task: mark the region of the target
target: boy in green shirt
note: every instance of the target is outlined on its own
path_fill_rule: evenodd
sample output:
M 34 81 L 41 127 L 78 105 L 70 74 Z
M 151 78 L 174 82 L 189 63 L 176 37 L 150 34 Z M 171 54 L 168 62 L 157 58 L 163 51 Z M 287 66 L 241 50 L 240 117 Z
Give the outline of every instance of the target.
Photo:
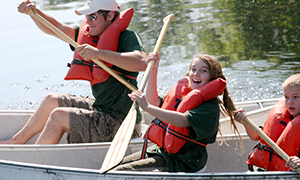
M 68 143 L 81 143 L 111 141 L 127 113 L 132 103 L 128 97 L 129 89 L 110 76 L 107 80 L 93 85 L 92 90 L 95 99 L 89 98 L 76 97 L 69 95 L 64 95 L 53 93 L 46 95 L 39 107 L 20 131 L 15 134 L 12 138 L 0 142 L 0 144 L 24 144 L 34 135 L 41 132 L 36 144 L 58 144 L 63 134 L 68 132 Z M 119 38 L 119 43 L 118 52 L 100 49 L 87 44 L 81 44 L 76 48 L 76 52 L 85 60 L 96 59 L 100 59 L 115 66 L 112 66 L 123 74 L 134 78 L 127 80 L 135 86 L 137 85 L 136 78 L 139 71 L 144 71 L 146 68 L 145 60 L 147 56 L 142 47 L 140 39 L 137 34 L 131 31 L 124 31 Z M 77 9 L 75 12 L 80 15 L 82 14 L 86 15 L 86 23 L 89 28 L 88 35 L 84 34 L 86 36 L 90 36 L 100 38 L 105 29 L 109 27 L 118 15 L 119 4 L 114 0 L 88 0 L 86 4 L 82 7 Z M 33 10 L 72 39 L 75 40 L 78 34 L 76 28 L 60 22 L 40 10 L 29 0 L 22 0 L 18 6 L 18 12 L 28 14 L 28 10 Z M 52 35 L 62 40 L 62 38 L 32 16 L 31 17 L 37 27 L 47 34 Z M 139 124 L 137 124 L 135 132 L 133 136 L 137 138 L 140 134 Z M 141 120 L 137 118 L 137 123 Z

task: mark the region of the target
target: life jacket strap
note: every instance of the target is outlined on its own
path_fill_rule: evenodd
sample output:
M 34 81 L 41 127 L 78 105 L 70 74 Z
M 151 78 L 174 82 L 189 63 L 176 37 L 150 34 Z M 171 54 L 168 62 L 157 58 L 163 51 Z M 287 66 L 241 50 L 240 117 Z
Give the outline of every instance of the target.
M 270 153 L 269 161 L 272 161 L 272 156 L 273 154 L 278 157 L 282 159 L 282 157 L 277 154 L 272 148 L 264 144 L 260 143 L 259 143 L 254 147 L 264 151 L 266 151 Z
M 112 70 L 118 74 L 124 77 L 126 77 L 133 80 L 136 80 L 137 78 L 133 76 L 127 75 L 124 74 L 114 69 L 115 66 L 111 67 Z M 97 68 L 104 69 L 99 66 L 100 65 L 95 64 L 94 67 L 95 68 Z
M 270 147 L 266 145 L 259 142 L 257 145 L 255 145 L 251 152 L 249 154 L 248 159 L 249 159 L 251 154 L 252 154 L 255 149 L 258 149 L 269 152 L 270 153 L 269 157 L 269 161 L 272 161 L 272 155 L 274 155 L 282 159 L 284 159 L 276 153 L 273 148 Z M 254 165 L 248 164 L 248 168 L 250 171 L 254 171 L 253 166 Z
M 186 141 L 188 141 L 196 144 L 199 145 L 206 147 L 207 145 L 207 144 L 199 142 L 200 141 L 196 141 L 189 138 L 189 137 L 182 134 L 168 127 L 167 127 L 166 131 L 171 134 Z
M 72 62 L 67 64 L 68 67 L 70 67 L 75 64 L 80 65 L 84 65 L 88 66 L 92 68 L 93 63 L 92 63 L 88 61 L 78 59 L 74 59 Z
M 196 144 L 199 145 L 206 147 L 207 145 L 208 144 L 202 143 L 198 141 L 193 140 L 187 136 L 184 135 L 170 128 L 162 121 L 156 118 L 150 123 L 149 127 L 153 124 L 155 124 L 162 128 L 167 132 L 173 135 L 186 141 L 188 141 Z M 143 146 L 142 150 L 141 159 L 145 159 L 146 155 L 146 152 L 148 141 L 149 128 L 148 128 L 145 135 Z
M 148 146 L 148 142 L 149 128 L 148 128 L 146 132 L 144 137 L 144 141 L 141 155 L 141 159 L 145 159 L 146 157 L 146 150 Z M 164 129 L 165 131 L 167 127 L 167 124 L 166 124 L 160 120 L 156 118 L 150 123 L 149 127 L 153 124 L 155 124 Z
M 91 62 L 83 60 L 78 59 L 74 59 L 72 62 L 67 64 L 68 67 L 70 67 L 75 64 L 78 65 L 83 65 L 87 66 L 91 68 L 91 72 L 93 72 L 93 68 L 98 68 L 103 69 L 98 65 L 93 62 L 93 61 Z M 128 79 L 137 80 L 137 77 L 132 76 L 128 75 L 126 75 L 114 69 L 113 70 L 114 65 L 111 69 L 118 74 Z

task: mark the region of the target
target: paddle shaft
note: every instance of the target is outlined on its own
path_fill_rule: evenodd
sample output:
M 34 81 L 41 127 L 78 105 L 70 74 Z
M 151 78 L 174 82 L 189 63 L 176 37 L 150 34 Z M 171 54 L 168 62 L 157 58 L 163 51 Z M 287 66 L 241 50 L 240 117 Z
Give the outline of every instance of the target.
M 271 139 L 255 124 L 247 117 L 243 120 L 251 129 L 252 129 L 274 150 L 286 161 L 287 161 L 289 157 L 275 142 Z M 296 170 L 300 175 L 300 169 L 298 168 L 294 170 Z M 235 107 L 233 108 L 237 109 L 237 107 Z
M 156 44 L 154 48 L 153 53 L 158 53 L 160 49 L 165 36 L 170 23 L 174 18 L 174 16 L 175 15 L 171 14 L 167 16 L 163 19 L 164 25 L 162 28 L 160 33 Z M 142 80 L 140 85 L 139 90 L 143 92 L 148 79 L 151 71 L 153 67 L 154 63 L 154 61 L 150 61 L 148 65 Z
M 76 48 L 79 46 L 75 41 L 64 33 L 59 29 L 49 22 L 44 18 L 34 11 L 35 10 L 29 9 L 31 10 L 28 10 L 29 15 L 33 16 L 33 17 L 39 21 L 59 36 L 65 41 L 67 42 Z M 128 82 L 118 74 L 102 62 L 101 61 L 96 59 L 92 59 L 92 61 L 93 61 L 97 64 L 103 69 L 119 81 L 131 90 L 133 91 L 137 88 Z
M 135 101 L 132 105 L 130 110 L 120 127 L 117 132 L 108 150 L 104 160 L 100 169 L 100 173 L 104 173 L 116 166 L 123 160 L 133 133 L 135 124 L 136 122 L 136 103 Z M 159 52 L 160 49 L 164 38 L 166 34 L 168 27 L 170 23 L 174 18 L 173 14 L 166 16 L 163 21 L 164 23 L 163 27 L 160 33 L 153 52 Z M 150 73 L 154 64 L 154 61 L 150 61 L 148 64 L 139 89 L 141 91 L 143 91 L 147 82 Z

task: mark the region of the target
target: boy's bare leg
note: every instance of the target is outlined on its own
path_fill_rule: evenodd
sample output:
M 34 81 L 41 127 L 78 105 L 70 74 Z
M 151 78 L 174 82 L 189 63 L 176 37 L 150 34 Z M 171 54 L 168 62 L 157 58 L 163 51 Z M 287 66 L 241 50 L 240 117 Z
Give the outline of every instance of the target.
M 22 129 L 18 132 L 11 138 L 7 140 L 3 141 L 0 141 L 0 144 L 24 144 L 32 137 L 39 132 L 41 132 L 43 129 L 50 114 L 54 109 L 58 107 L 58 94 L 56 94 L 52 93 L 45 96 L 45 97 L 38 108 L 35 112 L 29 119 Z
M 69 109 L 71 108 L 55 108 L 57 109 L 53 110 L 49 117 L 45 126 L 39 137 L 36 142 L 36 144 L 58 144 L 63 134 L 69 130 Z

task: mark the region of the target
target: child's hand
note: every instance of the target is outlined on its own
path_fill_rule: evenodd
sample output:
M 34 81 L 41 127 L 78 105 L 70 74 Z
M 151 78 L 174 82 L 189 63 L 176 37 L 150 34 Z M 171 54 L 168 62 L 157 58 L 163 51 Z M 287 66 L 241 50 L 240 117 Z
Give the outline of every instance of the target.
M 141 93 L 143 92 L 136 90 L 138 91 L 134 91 L 130 94 L 127 95 L 131 98 L 132 101 L 136 101 L 142 109 L 146 110 L 147 106 L 148 108 L 148 103 L 146 99 L 145 94 Z
M 244 109 L 240 109 L 236 110 L 233 112 L 234 118 L 236 121 L 242 124 L 246 124 L 245 123 L 243 120 L 247 117 L 247 115 Z
M 21 13 L 24 13 L 29 14 L 27 13 L 29 9 L 33 9 L 35 12 L 36 8 L 35 4 L 28 0 L 23 0 L 19 3 L 18 7 L 18 11 Z
M 290 156 L 292 157 L 289 157 L 286 163 L 286 167 L 290 167 L 293 171 L 294 170 L 300 167 L 300 161 L 299 157 L 295 156 Z
M 154 53 L 153 52 L 149 53 L 149 54 L 146 60 L 147 65 L 150 61 L 154 60 L 152 61 L 155 61 L 155 64 L 154 64 L 152 69 L 158 69 L 160 57 L 159 59 L 159 56 L 157 52 Z

